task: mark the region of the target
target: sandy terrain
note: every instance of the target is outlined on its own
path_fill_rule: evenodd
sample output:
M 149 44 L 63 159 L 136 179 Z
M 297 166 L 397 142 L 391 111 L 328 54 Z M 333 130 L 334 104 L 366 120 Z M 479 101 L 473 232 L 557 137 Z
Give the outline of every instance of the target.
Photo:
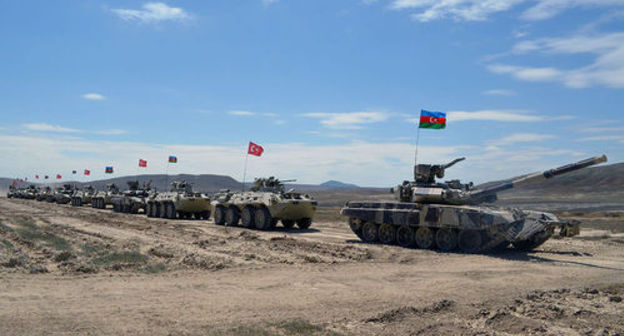
M 406 249 L 390 246 L 360 244 L 344 222 L 335 221 L 328 210 L 310 230 L 262 232 L 220 227 L 205 221 L 171 221 L 70 206 L 0 198 L 0 335 L 212 335 L 231 334 L 254 335 L 391 335 L 404 334 L 427 335 L 454 334 L 477 335 L 623 335 L 624 328 L 624 234 L 614 228 L 624 226 L 623 214 L 595 214 L 587 217 L 597 228 L 584 230 L 580 237 L 563 240 L 551 240 L 533 253 L 504 252 L 496 255 L 475 255 Z

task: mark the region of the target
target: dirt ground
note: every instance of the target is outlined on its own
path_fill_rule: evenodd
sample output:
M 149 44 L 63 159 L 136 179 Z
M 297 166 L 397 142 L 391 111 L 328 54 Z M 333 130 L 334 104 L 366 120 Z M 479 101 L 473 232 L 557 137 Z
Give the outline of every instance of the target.
M 360 243 L 343 221 L 339 221 L 334 209 L 321 209 L 319 219 L 309 230 L 263 232 L 217 226 L 210 221 L 195 221 L 154 219 L 88 208 L 0 198 L 0 335 L 408 335 L 624 335 L 624 214 L 620 212 L 580 213 L 563 214 L 590 223 L 579 237 L 562 240 L 552 239 L 534 252 L 524 253 L 509 251 L 491 255 L 448 253 Z

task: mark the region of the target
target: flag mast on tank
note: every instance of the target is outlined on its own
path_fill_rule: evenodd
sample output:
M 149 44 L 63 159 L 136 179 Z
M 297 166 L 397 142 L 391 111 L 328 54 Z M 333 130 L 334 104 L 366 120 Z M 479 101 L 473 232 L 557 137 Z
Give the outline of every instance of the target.
M 245 159 L 243 176 L 242 187 L 242 191 L 245 191 L 246 174 L 249 155 L 253 155 L 259 157 L 263 154 L 264 150 L 262 146 L 250 141 L 248 146 L 248 150 Z
M 437 112 L 429 111 L 422 109 L 420 114 L 419 125 L 417 132 L 416 142 L 415 157 L 415 166 L 418 162 L 418 150 L 420 135 L 420 129 L 445 129 L 446 125 L 446 112 Z

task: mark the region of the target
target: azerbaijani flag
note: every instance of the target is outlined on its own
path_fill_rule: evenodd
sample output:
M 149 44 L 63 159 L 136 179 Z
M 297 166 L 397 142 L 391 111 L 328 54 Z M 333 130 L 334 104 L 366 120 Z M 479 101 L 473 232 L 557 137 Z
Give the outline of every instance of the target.
M 442 129 L 444 129 L 446 124 L 446 113 L 442 112 L 437 112 L 427 111 L 423 109 L 421 112 L 419 128 Z
M 178 160 L 176 156 L 169 156 L 168 161 L 170 163 L 177 163 L 177 159 Z
M 113 166 L 107 166 L 105 169 L 105 173 L 108 174 L 112 174 L 113 172 Z

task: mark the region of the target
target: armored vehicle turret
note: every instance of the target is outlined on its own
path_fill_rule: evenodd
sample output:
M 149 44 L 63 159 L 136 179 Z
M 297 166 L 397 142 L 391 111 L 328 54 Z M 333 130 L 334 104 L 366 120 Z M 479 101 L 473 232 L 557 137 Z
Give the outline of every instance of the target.
M 94 187 L 90 185 L 88 185 L 81 189 L 76 189 L 74 193 L 72 194 L 71 201 L 72 206 L 82 206 L 86 204 L 90 204 L 92 201 L 92 197 L 95 195 L 96 191 Z
M 31 199 L 36 199 L 37 194 L 40 192 L 40 188 L 32 184 L 25 187 L 20 188 L 17 193 L 17 197 L 19 198 L 33 200 Z
M 113 206 L 113 211 L 126 213 L 137 214 L 140 210 L 145 211 L 147 201 L 151 198 L 155 196 L 155 192 L 151 188 L 151 181 L 145 184 L 141 188 L 138 181 L 129 181 L 127 182 L 129 189 L 111 197 L 111 202 Z
M 74 192 L 75 191 L 75 187 L 71 184 L 65 184 L 61 187 L 57 189 L 54 195 L 55 202 L 59 204 L 66 204 L 70 202 L 71 200 L 71 196 Z
M 510 209 L 487 205 L 497 200 L 497 193 L 508 189 L 541 181 L 607 161 L 606 155 L 591 158 L 557 168 L 531 174 L 480 188 L 475 187 L 472 183 L 462 183 L 458 180 L 437 183 L 436 179 L 443 178 L 446 169 L 465 159 L 460 158 L 443 165 L 418 164 L 414 168 L 414 181 L 406 181 L 392 190 L 398 202 L 348 202 L 341 210 L 341 214 L 349 218 L 349 224 L 353 232 L 365 242 L 395 243 L 406 247 L 433 248 L 448 251 L 458 248 L 468 252 L 487 250 L 513 245 L 516 249 L 529 250 L 542 244 L 555 234 L 557 227 L 561 236 L 572 236 L 579 233 L 579 225 L 575 222 L 564 221 L 549 213 L 517 209 Z
M 184 181 L 180 182 L 175 182 L 171 183 L 171 188 L 169 192 L 159 193 L 153 198 L 147 201 L 146 210 L 147 217 L 157 217 L 173 219 L 177 218 L 184 219 L 191 219 L 191 218 L 208 220 L 212 209 L 210 198 L 205 194 L 193 191 L 192 185 Z
M 107 205 L 111 204 L 112 197 L 120 193 L 119 188 L 113 183 L 106 185 L 106 190 L 98 191 L 92 196 L 91 205 L 93 208 L 102 209 L 106 209 Z
M 285 190 L 284 183 L 296 180 L 280 180 L 274 177 L 268 178 L 257 178 L 249 191 L 237 192 L 232 192 L 228 190 L 223 190 L 216 195 L 212 203 L 214 208 L 214 220 L 217 225 L 237 226 L 240 221 L 243 227 L 264 230 L 274 228 L 279 220 L 285 228 L 290 229 L 296 224 L 300 229 L 309 229 L 316 210 L 317 202 L 307 194 L 296 193 L 292 190 Z

